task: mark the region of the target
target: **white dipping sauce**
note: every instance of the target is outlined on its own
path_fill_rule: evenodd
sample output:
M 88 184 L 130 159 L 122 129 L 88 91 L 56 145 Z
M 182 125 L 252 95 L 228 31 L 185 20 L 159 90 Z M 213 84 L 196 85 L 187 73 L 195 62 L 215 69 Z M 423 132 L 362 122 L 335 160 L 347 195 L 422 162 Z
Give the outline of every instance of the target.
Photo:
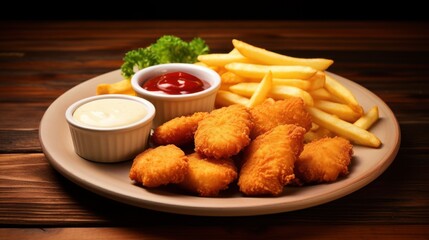
M 113 98 L 111 99 L 102 99 L 96 100 L 86 103 L 81 106 L 77 108 L 73 114 L 73 118 L 82 124 L 94 127 L 107 128 L 125 126 L 134 123 L 138 121 L 147 115 L 147 110 L 142 104 L 132 100 L 120 99 Z

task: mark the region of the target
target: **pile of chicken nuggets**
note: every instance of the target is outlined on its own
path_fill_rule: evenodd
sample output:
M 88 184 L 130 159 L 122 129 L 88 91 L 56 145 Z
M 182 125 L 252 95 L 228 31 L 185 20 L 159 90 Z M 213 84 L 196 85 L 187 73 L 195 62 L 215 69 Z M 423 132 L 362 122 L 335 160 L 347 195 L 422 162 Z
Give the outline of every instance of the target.
M 135 157 L 129 173 L 130 179 L 144 187 L 151 188 L 174 184 L 191 194 L 206 197 L 214 197 L 221 196 L 222 191 L 227 189 L 235 183 L 243 196 L 277 196 L 282 194 L 286 185 L 298 186 L 336 181 L 340 177 L 347 175 L 353 152 L 353 145 L 346 139 L 339 137 L 327 137 L 308 143 L 304 143 L 304 135 L 310 130 L 312 123 L 311 115 L 306 110 L 304 101 L 300 98 L 291 98 L 283 100 L 268 99 L 261 104 L 251 108 L 236 104 L 216 109 L 210 112 L 198 112 L 188 116 L 177 117 L 154 129 L 151 139 L 154 145 Z M 191 146 L 192 151 L 185 151 Z

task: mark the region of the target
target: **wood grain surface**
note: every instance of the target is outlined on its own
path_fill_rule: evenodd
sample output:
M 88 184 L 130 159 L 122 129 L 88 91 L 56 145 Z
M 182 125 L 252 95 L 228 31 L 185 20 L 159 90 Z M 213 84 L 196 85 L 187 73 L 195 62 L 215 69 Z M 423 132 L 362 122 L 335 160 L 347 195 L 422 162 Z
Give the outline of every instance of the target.
M 278 239 L 282 238 L 317 239 L 429 239 L 429 22 L 333 21 L 62 21 L 2 21 L 0 27 L 0 239 L 206 239 Z M 187 40 L 197 36 L 204 38 L 213 52 L 226 52 L 232 49 L 231 39 L 236 38 L 277 52 L 300 57 L 324 57 L 336 60 L 329 71 L 353 80 L 378 95 L 393 111 L 401 127 L 401 144 L 397 157 L 388 169 L 372 183 L 345 197 L 319 206 L 291 212 L 249 217 L 200 217 L 172 214 L 137 208 L 107 199 L 86 190 L 69 181 L 52 168 L 43 153 L 38 137 L 38 129 L 42 116 L 51 103 L 70 88 L 93 77 L 120 68 L 125 51 L 149 45 L 164 34 L 172 34 Z

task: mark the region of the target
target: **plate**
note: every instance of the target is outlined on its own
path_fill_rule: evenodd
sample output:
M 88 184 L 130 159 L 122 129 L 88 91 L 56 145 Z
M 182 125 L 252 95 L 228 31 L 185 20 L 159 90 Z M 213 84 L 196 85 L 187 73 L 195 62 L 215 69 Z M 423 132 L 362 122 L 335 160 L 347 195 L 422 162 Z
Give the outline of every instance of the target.
M 376 104 L 379 108 L 380 119 L 370 130 L 380 138 L 383 144 L 379 149 L 358 146 L 354 146 L 354 154 L 349 176 L 332 183 L 301 187 L 286 187 L 283 195 L 276 197 L 244 197 L 236 191 L 231 191 L 224 196 L 213 198 L 206 198 L 189 195 L 163 188 L 155 189 L 148 189 L 135 185 L 128 177 L 131 161 L 115 164 L 94 163 L 80 158 L 74 151 L 68 126 L 64 115 L 67 107 L 77 100 L 94 95 L 96 86 L 101 83 L 111 83 L 121 80 L 120 70 L 116 70 L 86 81 L 74 87 L 55 100 L 46 111 L 40 123 L 39 136 L 43 151 L 53 167 L 64 176 L 80 186 L 105 197 L 131 205 L 159 211 L 189 215 L 212 216 L 242 216 L 259 215 L 284 212 L 307 208 L 329 202 L 349 194 L 367 185 L 385 171 L 394 159 L 398 151 L 400 143 L 400 131 L 396 118 L 388 106 L 373 93 L 361 86 L 349 80 L 335 74 L 329 73 L 352 91 L 366 111 Z

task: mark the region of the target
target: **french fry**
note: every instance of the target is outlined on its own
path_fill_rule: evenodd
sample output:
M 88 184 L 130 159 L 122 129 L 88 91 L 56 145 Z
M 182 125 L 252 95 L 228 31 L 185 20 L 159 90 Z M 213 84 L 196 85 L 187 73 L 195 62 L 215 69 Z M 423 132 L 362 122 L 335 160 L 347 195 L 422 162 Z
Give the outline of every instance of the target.
M 132 95 L 136 95 L 135 91 L 132 88 L 130 80 L 126 79 L 110 84 L 105 83 L 97 85 L 96 91 L 96 95 L 109 94 L 121 94 Z
M 379 115 L 378 106 L 373 106 L 369 111 L 355 122 L 354 121 L 354 125 L 367 130 L 368 129 L 379 119 Z
M 245 82 L 246 80 L 246 79 L 235 74 L 231 72 L 227 71 L 221 74 L 220 73 L 221 78 L 221 82 L 220 89 L 223 90 L 229 91 L 230 86 L 231 86 L 238 83 Z
M 257 61 L 252 61 L 249 59 L 245 57 L 240 54 L 206 54 L 202 55 L 198 55 L 198 61 L 202 62 L 210 66 L 224 66 L 229 63 L 237 62 L 242 63 L 254 63 Z
M 268 71 L 268 72 L 264 77 L 260 83 L 258 85 L 256 89 L 252 95 L 248 104 L 247 107 L 253 107 L 260 104 L 261 103 L 266 99 L 272 87 L 272 75 L 271 71 Z
M 325 81 L 326 77 L 325 73 L 321 71 L 317 71 L 313 76 L 306 80 L 309 82 L 309 86 L 308 90 L 310 91 L 322 88 L 325 86 Z
M 313 122 L 312 123 L 312 127 L 311 125 L 310 131 L 315 131 L 320 128 L 318 125 Z
M 277 100 L 285 99 L 293 97 L 299 97 L 303 99 L 306 105 L 313 106 L 314 102 L 313 99 L 309 93 L 299 88 L 294 87 L 290 86 L 274 85 L 271 90 L 268 96 L 273 98 Z M 245 97 L 251 97 L 254 92 L 255 92 L 257 87 L 259 83 L 251 82 L 246 82 L 242 83 L 236 84 L 229 88 L 231 92 L 241 95 Z
M 332 94 L 331 94 L 324 88 L 319 88 L 321 89 L 312 90 L 314 91 L 309 91 L 310 95 L 316 100 L 332 100 Z
M 247 79 L 240 76 L 232 72 L 227 71 L 222 74 L 221 75 L 221 80 L 222 84 L 235 84 L 248 81 L 247 80 Z
M 320 126 L 327 129 L 332 132 L 349 140 L 357 144 L 377 148 L 381 145 L 381 141 L 372 133 L 353 124 L 340 119 L 330 114 L 318 109 L 314 107 L 308 107 L 307 109 L 311 115 L 314 122 Z
M 223 67 L 219 67 L 218 65 L 218 68 L 217 66 L 215 71 L 220 75 L 221 75 L 226 72 L 228 71 Z
M 259 83 L 253 82 L 245 82 L 243 83 L 239 83 L 231 86 L 229 89 L 232 92 L 240 95 L 246 97 L 251 97 L 255 91 Z
M 273 78 L 273 83 L 276 85 L 280 85 L 291 86 L 299 88 L 303 90 L 307 90 L 309 89 L 311 84 L 310 82 L 306 80 L 296 79 L 287 79 L 277 78 Z
M 231 86 L 235 85 L 233 84 L 227 84 L 221 83 L 219 90 L 222 90 L 229 91 Z
M 237 54 L 242 56 L 240 52 L 235 48 L 234 48 L 227 54 Z
M 304 138 L 304 142 L 307 143 L 311 142 L 315 140 L 319 139 L 319 138 L 318 134 L 314 131 L 309 131 L 305 133 Z
M 336 80 L 328 75 L 326 75 L 325 84 L 325 86 L 326 90 L 330 92 L 330 93 L 350 106 L 353 110 L 362 115 L 363 114 L 363 110 L 353 94 L 352 94 L 350 90 L 346 88 L 346 87 Z
M 246 106 L 248 105 L 249 101 L 249 99 L 240 95 L 233 93 L 229 91 L 221 90 L 219 90 L 216 97 L 215 104 L 216 106 L 220 107 L 227 106 L 235 104 L 240 104 Z
M 193 64 L 206 67 L 211 69 L 219 73 L 219 70 L 223 68 L 222 67 L 211 65 L 209 65 L 203 62 L 196 62 Z
M 274 86 L 271 91 L 269 95 L 271 97 L 277 100 L 285 99 L 293 97 L 299 97 L 303 99 L 304 103 L 308 106 L 313 106 L 314 104 L 313 98 L 311 96 L 308 92 L 298 88 L 290 86 Z
M 320 88 L 315 90 L 309 91 L 310 95 L 312 96 L 314 100 L 325 100 L 335 102 L 343 103 L 343 101 L 334 96 L 330 93 L 324 88 Z
M 353 122 L 360 118 L 361 116 L 360 114 L 356 112 L 351 108 L 347 105 L 339 103 L 327 101 L 325 100 L 316 100 L 314 103 L 314 107 L 318 108 L 323 111 L 327 112 L 336 116 L 344 120 L 349 122 Z
M 264 65 L 245 63 L 234 62 L 225 65 L 226 69 L 239 75 L 243 77 L 250 78 L 263 78 L 267 71 L 271 71 L 274 78 L 290 78 L 307 79 L 313 76 L 317 71 L 316 69 L 310 67 L 304 66 L 274 66 Z
M 235 39 L 233 39 L 232 42 L 235 48 L 244 56 L 252 60 L 259 61 L 263 62 L 264 64 L 271 65 L 287 65 L 304 66 L 308 66 L 321 71 L 326 70 L 333 62 L 333 60 L 320 58 L 300 58 L 292 57 L 280 54 L 263 49 Z
M 308 91 L 316 90 L 324 87 L 325 81 L 325 75 L 323 72 L 319 71 L 318 72 L 308 79 L 307 80 L 297 79 L 292 79 L 274 78 L 273 81 L 276 85 L 283 85 L 292 86 Z
M 312 131 L 311 130 L 307 132 L 304 136 L 304 141 L 308 143 L 309 142 L 320 139 L 326 137 L 333 137 L 333 134 L 329 130 L 325 128 L 320 127 L 316 130 Z

